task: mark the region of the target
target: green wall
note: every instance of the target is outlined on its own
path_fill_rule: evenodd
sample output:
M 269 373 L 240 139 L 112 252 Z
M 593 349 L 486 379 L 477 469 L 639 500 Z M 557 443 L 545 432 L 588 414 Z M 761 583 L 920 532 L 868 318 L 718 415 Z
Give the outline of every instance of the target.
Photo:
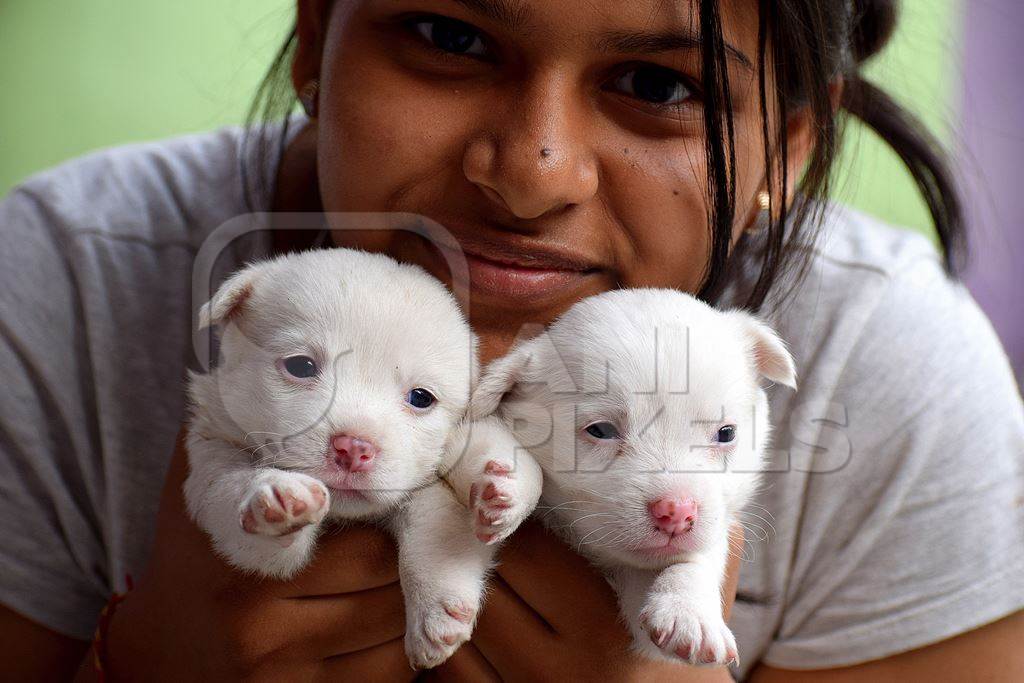
M 89 150 L 131 141 L 147 140 L 241 121 L 256 85 L 289 26 L 294 0 L 66 0 L 60 3 L 35 0 L 1 0 L 0 5 L 0 90 L 6 94 L 0 113 L 0 194 L 29 174 Z M 957 15 L 955 0 L 906 0 L 900 34 L 869 72 L 911 107 L 944 139 L 949 139 L 958 74 L 955 54 Z M 835 194 L 839 198 L 895 222 L 924 229 L 928 216 L 899 164 L 872 136 L 852 128 Z
M 960 83 L 960 44 L 961 4 L 959 0 L 902 0 L 902 14 L 897 34 L 885 51 L 869 64 L 866 76 L 880 85 L 917 116 L 946 144 L 951 146 L 957 133 Z M 857 124 L 849 128 L 833 194 L 839 199 L 897 224 L 912 227 L 931 233 L 928 212 L 911 179 L 896 156 L 869 131 Z
M 290 25 L 295 0 L 0 0 L 0 91 L 6 94 L 0 110 L 0 193 L 30 173 L 92 149 L 128 142 L 153 139 L 242 121 L 256 85 Z

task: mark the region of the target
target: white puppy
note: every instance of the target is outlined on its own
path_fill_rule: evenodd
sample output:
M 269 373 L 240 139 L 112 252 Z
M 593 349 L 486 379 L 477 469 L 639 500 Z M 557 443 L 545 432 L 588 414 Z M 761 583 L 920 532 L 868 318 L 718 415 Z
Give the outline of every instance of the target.
M 237 568 L 267 576 L 289 578 L 309 562 L 324 519 L 381 521 L 394 534 L 399 546 L 399 567 L 407 614 L 406 650 L 415 668 L 439 665 L 470 635 L 495 547 L 532 511 L 540 492 L 541 473 L 533 462 L 516 468 L 514 438 L 497 419 L 461 425 L 476 369 L 476 340 L 453 297 L 442 284 L 419 269 L 382 256 L 340 248 L 293 254 L 251 265 L 233 275 L 200 311 L 200 326 L 217 325 L 221 330 L 220 364 L 207 375 L 191 374 L 189 392 L 193 408 L 188 441 L 190 473 L 184 488 L 190 514 L 211 537 L 216 551 Z M 473 491 L 471 512 L 453 494 L 468 502 Z M 448 475 L 451 488 L 437 478 L 442 472 Z
M 722 616 L 721 587 L 729 553 L 728 530 L 754 489 L 770 429 L 766 394 L 758 384 L 761 377 L 795 388 L 795 369 L 791 356 L 775 333 L 758 319 L 742 311 L 721 312 L 688 295 L 672 290 L 641 289 L 609 292 L 577 303 L 542 335 L 516 345 L 509 354 L 488 366 L 473 397 L 473 414 L 485 416 L 498 409 L 544 470 L 543 505 L 549 508 L 543 519 L 604 570 L 619 595 L 621 609 L 641 653 L 683 659 L 696 665 L 737 661 L 736 643 Z

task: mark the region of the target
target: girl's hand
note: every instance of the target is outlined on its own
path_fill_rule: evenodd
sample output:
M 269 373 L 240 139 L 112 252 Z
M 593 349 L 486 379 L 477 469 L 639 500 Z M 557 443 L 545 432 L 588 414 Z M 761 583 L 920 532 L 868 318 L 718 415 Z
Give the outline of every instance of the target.
M 426 676 L 441 680 L 633 680 L 732 681 L 726 668 L 699 668 L 641 658 L 630 651 L 631 635 L 621 621 L 614 591 L 597 570 L 534 521 L 524 524 L 501 551 L 501 562 L 471 641 L 463 646 L 446 664 Z M 739 553 L 732 552 L 722 593 L 726 596 L 726 618 L 734 601 L 739 569 Z M 742 548 L 743 532 L 738 525 L 731 530 L 731 547 Z
M 288 582 L 243 576 L 214 555 L 208 537 L 187 517 L 181 488 L 188 471 L 182 429 L 167 478 L 158 515 L 156 539 L 148 569 L 116 611 L 106 636 L 106 667 L 112 680 L 181 680 L 253 678 L 359 680 L 369 679 L 406 680 L 414 677 L 403 649 L 405 622 L 393 541 L 383 532 L 359 525 L 322 536 L 313 563 L 298 576 Z M 79 673 L 86 677 L 92 667 L 91 652 Z

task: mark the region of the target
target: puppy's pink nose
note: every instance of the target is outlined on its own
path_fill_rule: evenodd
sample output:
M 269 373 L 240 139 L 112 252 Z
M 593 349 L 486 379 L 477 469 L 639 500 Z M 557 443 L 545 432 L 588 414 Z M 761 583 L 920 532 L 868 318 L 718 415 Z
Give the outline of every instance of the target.
M 689 531 L 692 527 L 697 517 L 698 506 L 692 498 L 683 499 L 676 497 L 663 497 L 648 504 L 648 509 L 656 527 L 661 531 L 668 534 L 679 534 Z
M 352 472 L 367 472 L 373 469 L 375 459 L 378 453 L 377 447 L 371 442 L 345 434 L 340 434 L 333 437 L 331 442 L 334 452 L 334 460 L 337 465 L 344 470 Z

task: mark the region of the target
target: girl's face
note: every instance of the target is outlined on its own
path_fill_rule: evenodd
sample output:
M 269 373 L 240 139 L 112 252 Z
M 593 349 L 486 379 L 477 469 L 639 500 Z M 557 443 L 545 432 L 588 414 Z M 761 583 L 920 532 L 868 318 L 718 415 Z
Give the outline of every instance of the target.
M 357 0 L 326 2 L 300 2 L 299 48 L 292 73 L 297 87 L 318 76 L 321 85 L 315 129 L 320 194 L 326 212 L 405 212 L 424 215 L 443 225 L 458 239 L 468 259 L 471 297 L 470 318 L 482 340 L 485 359 L 503 351 L 525 323 L 547 323 L 583 297 L 618 287 L 672 287 L 695 293 L 702 283 L 710 248 L 696 11 L 688 0 Z M 722 27 L 729 54 L 729 72 L 736 136 L 737 223 L 734 241 L 756 213 L 756 196 L 765 180 L 757 81 L 757 4 L 748 0 L 722 2 Z M 422 238 L 406 231 L 334 231 L 336 244 L 383 252 L 421 265 L 451 285 L 444 258 Z

